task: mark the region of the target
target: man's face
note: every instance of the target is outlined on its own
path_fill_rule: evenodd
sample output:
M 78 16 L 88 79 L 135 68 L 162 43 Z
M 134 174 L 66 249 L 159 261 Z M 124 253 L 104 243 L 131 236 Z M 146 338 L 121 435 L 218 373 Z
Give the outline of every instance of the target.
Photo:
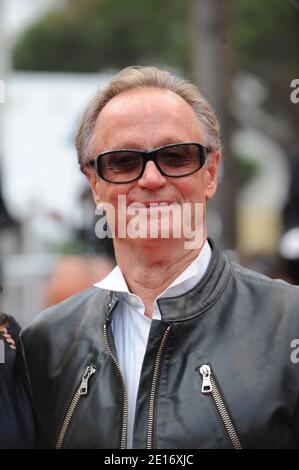
M 109 101 L 97 118 L 95 129 L 95 155 L 110 150 L 125 149 L 150 150 L 168 144 L 187 142 L 198 142 L 204 145 L 208 143 L 206 136 L 192 108 L 181 97 L 170 91 L 156 88 L 142 88 L 123 92 Z M 183 205 L 185 203 L 202 203 L 205 209 L 206 199 L 210 198 L 215 194 L 217 183 L 217 169 L 220 159 L 220 152 L 216 152 L 211 160 L 202 169 L 188 176 L 177 178 L 166 177 L 161 174 L 153 161 L 148 162 L 141 178 L 130 183 L 120 184 L 115 184 L 104 181 L 93 173 L 89 173 L 89 179 L 96 204 L 103 203 L 110 203 L 117 211 L 119 195 L 125 196 L 127 205 L 139 203 L 147 205 L 151 202 Z

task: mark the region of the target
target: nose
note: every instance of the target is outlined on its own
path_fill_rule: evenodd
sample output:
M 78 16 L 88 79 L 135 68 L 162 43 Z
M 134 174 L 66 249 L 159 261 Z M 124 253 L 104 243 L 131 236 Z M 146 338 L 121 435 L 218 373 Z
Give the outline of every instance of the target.
M 160 187 L 165 185 L 167 181 L 166 177 L 162 175 L 156 165 L 153 161 L 148 161 L 146 165 L 143 173 L 141 177 L 139 178 L 138 183 L 139 186 L 145 188 L 152 190 L 154 190 Z

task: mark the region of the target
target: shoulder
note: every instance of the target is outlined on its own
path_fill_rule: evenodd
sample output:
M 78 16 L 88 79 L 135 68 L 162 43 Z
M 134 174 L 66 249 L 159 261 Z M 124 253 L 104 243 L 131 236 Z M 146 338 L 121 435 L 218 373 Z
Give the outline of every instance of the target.
M 272 289 L 277 290 L 282 290 L 287 292 L 292 293 L 296 296 L 299 295 L 299 286 L 293 285 L 286 282 L 280 279 L 273 279 L 267 276 L 252 270 L 246 268 L 234 262 L 229 262 L 231 263 L 233 275 L 245 283 L 252 284 L 252 285 L 256 284 L 264 288 Z
M 255 305 L 257 310 L 259 308 L 271 309 L 272 313 L 277 313 L 281 316 L 284 314 L 293 317 L 294 322 L 299 326 L 299 286 L 292 285 L 280 279 L 272 279 L 266 276 L 243 267 L 235 263 L 231 263 L 232 267 L 232 280 L 236 293 L 242 297 L 246 301 L 249 297 Z
M 23 330 L 21 336 L 23 341 L 27 341 L 38 336 L 42 339 L 46 335 L 59 332 L 62 329 L 66 332 L 70 330 L 76 330 L 83 322 L 88 320 L 90 316 L 96 313 L 102 313 L 105 311 L 105 307 L 109 293 L 109 291 L 103 290 L 96 287 L 92 287 L 75 295 L 74 295 L 55 305 L 48 308 L 40 313 L 29 326 Z
M 99 346 L 107 309 L 106 305 L 109 298 L 110 291 L 104 290 L 94 287 L 73 296 L 54 306 L 47 309 L 37 316 L 33 323 L 23 330 L 20 337 L 20 347 L 25 367 L 29 372 L 36 371 L 38 376 L 42 373 L 41 370 L 59 371 L 63 364 L 74 359 L 74 351 L 80 351 L 80 358 L 89 352 L 93 345 Z

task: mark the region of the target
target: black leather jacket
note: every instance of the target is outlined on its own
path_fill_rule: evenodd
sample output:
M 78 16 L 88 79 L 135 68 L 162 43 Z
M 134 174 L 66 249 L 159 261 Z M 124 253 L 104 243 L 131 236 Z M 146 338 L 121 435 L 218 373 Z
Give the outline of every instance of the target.
M 143 364 L 136 406 L 133 447 L 138 448 L 281 448 L 299 448 L 299 364 L 291 345 L 293 340 L 299 338 L 299 289 L 280 281 L 274 281 L 231 263 L 213 247 L 213 255 L 208 271 L 202 281 L 190 291 L 175 298 L 165 298 L 158 300 L 163 321 L 153 320 Z M 118 364 L 110 326 L 114 308 L 118 301 L 117 294 L 93 287 L 47 310 L 23 333 L 24 359 L 28 372 L 38 424 L 40 447 L 89 448 L 115 448 L 126 447 L 127 403 L 126 388 Z

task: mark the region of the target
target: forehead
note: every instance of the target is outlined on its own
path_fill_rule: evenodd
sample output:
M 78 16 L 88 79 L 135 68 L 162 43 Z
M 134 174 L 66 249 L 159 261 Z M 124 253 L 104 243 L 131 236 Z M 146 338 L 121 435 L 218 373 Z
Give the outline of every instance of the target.
M 185 100 L 175 93 L 169 90 L 148 87 L 130 90 L 121 93 L 110 100 L 100 113 L 97 119 L 95 129 L 95 137 L 97 149 L 101 151 L 110 148 L 117 148 L 130 145 L 130 140 L 135 147 L 143 143 L 142 148 L 148 148 L 160 145 L 182 141 L 202 140 L 204 132 L 193 109 Z

